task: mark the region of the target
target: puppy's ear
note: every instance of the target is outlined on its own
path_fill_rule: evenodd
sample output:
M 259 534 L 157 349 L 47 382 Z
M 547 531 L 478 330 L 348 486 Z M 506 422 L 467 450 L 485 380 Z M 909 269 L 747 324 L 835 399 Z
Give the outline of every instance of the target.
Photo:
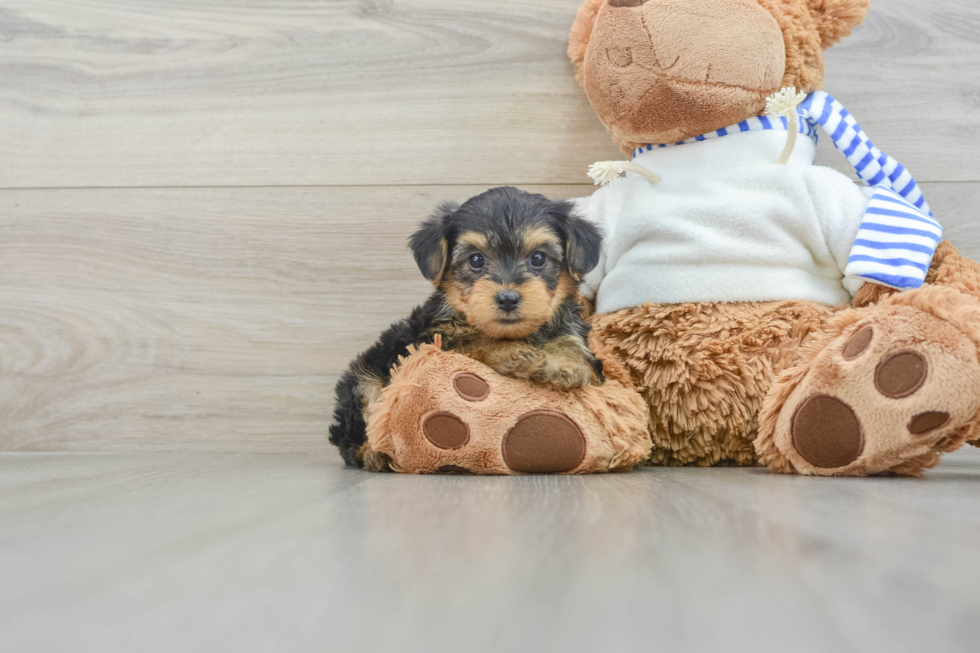
M 410 238 L 409 243 L 418 266 L 423 275 L 437 287 L 440 283 L 448 261 L 448 246 L 447 229 L 449 218 L 458 210 L 459 204 L 452 202 L 446 202 L 438 206 L 434 214 L 422 223 L 419 228 Z
M 602 235 L 597 226 L 576 214 L 572 202 L 555 202 L 554 213 L 565 226 L 566 234 L 566 243 L 565 260 L 568 270 L 573 278 L 578 280 L 593 270 L 599 262 L 602 240 Z

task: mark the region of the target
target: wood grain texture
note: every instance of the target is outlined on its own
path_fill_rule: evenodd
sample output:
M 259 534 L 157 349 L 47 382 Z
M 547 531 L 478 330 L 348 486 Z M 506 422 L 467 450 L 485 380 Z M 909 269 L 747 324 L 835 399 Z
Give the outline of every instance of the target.
M 332 405 L 333 384 L 352 356 L 375 340 L 385 326 L 405 315 L 431 291 L 404 244 L 414 227 L 442 199 L 464 200 L 485 187 L 396 188 L 10 191 L 0 193 L 0 397 L 0 450 L 143 450 L 182 448 L 227 451 L 273 451 L 324 450 Z M 571 188 L 535 188 L 557 196 Z
M 590 162 L 619 156 L 574 81 L 563 51 L 579 0 L 284 0 L 89 0 L 1 0 L 0 13 L 0 187 L 246 186 L 273 185 L 581 183 Z M 878 145 L 908 166 L 923 181 L 980 181 L 977 135 L 980 127 L 980 5 L 973 0 L 877 0 L 867 24 L 829 54 L 827 88 L 849 107 Z
M 807 653 L 821 651 L 976 651 L 980 533 L 980 452 L 964 450 L 923 479 L 819 479 L 779 476 L 760 469 L 658 469 L 611 476 L 486 478 L 379 475 L 344 469 L 334 457 L 295 455 L 156 454 L 150 455 L 0 454 L 0 636 L 5 651 L 102 653 L 158 652 L 429 651 L 738 651 Z
M 584 171 L 595 159 L 619 157 L 571 75 L 563 44 L 579 1 L 441 0 L 178 0 L 0 0 L 0 189 L 0 253 L 0 450 L 45 451 L 324 451 L 334 382 L 351 356 L 424 297 L 428 289 L 402 245 L 412 226 L 441 199 L 461 199 L 507 181 L 559 197 L 591 194 Z M 828 87 L 855 113 L 878 144 L 917 173 L 927 192 L 951 239 L 971 256 L 980 257 L 980 237 L 974 217 L 980 198 L 977 128 L 980 121 L 980 6 L 969 0 L 878 0 L 868 23 L 828 57 Z M 819 161 L 843 170 L 846 165 L 824 138 Z
M 464 200 L 486 188 L 477 186 L 285 189 L 206 189 L 50 190 L 0 192 L 0 410 L 0 451 L 326 451 L 334 382 L 356 352 L 370 344 L 387 324 L 404 316 L 430 292 L 404 243 L 414 226 L 442 199 Z M 980 237 L 973 208 L 980 205 L 980 184 L 925 184 L 925 190 L 952 239 L 969 255 L 980 259 Z M 591 194 L 592 186 L 527 187 L 557 198 Z

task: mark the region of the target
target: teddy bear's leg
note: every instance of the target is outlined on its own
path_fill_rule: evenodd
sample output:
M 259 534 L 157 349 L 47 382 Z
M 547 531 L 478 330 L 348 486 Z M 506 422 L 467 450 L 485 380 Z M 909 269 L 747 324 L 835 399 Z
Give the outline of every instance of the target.
M 424 345 L 403 360 L 393 372 L 392 380 L 369 410 L 367 446 L 394 471 L 409 473 L 504 474 L 545 473 L 588 473 L 629 470 L 649 454 L 650 443 L 646 428 L 647 407 L 631 385 L 627 374 L 615 360 L 603 366 L 607 381 L 600 386 L 590 385 L 567 393 L 494 372 L 492 368 L 457 352 L 443 351 L 436 345 Z
M 624 362 L 650 409 L 649 425 L 654 446 L 649 464 L 707 466 L 721 464 L 754 465 L 757 461 L 753 445 L 758 426 L 757 417 L 774 378 L 787 367 L 795 363 L 802 342 L 823 327 L 832 314 L 831 308 L 810 302 L 790 301 L 734 304 L 647 305 L 610 314 L 593 316 L 593 335 L 612 350 L 617 360 Z
M 940 454 L 959 448 L 966 441 L 976 440 L 980 395 L 980 266 L 960 256 L 953 247 L 944 242 L 936 256 L 925 287 L 904 293 L 890 293 L 871 287 L 856 298 L 861 307 L 841 312 L 829 322 L 826 331 L 804 346 L 799 364 L 782 375 L 773 386 L 760 415 L 760 435 L 755 445 L 762 461 L 777 471 L 832 476 L 857 476 L 888 472 L 914 476 L 938 464 Z

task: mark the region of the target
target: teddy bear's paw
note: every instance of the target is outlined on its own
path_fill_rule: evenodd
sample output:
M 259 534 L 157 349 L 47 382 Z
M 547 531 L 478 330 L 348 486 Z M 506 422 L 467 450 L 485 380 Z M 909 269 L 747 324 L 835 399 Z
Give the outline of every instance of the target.
M 813 358 L 805 375 L 796 375 L 797 384 L 778 413 L 773 441 L 781 456 L 781 471 L 830 476 L 859 476 L 887 472 L 915 475 L 938 463 L 939 453 L 959 447 L 980 410 L 980 368 L 976 345 L 951 323 L 912 307 L 887 307 L 850 326 Z M 794 383 L 792 374 L 779 383 Z

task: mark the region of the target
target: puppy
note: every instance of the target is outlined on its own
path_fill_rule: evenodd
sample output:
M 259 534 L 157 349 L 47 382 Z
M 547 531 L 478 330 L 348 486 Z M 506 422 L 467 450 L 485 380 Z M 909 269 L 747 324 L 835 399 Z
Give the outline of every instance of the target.
M 330 442 L 337 446 L 347 464 L 377 471 L 388 471 L 388 458 L 369 449 L 366 436 L 367 409 L 390 381 L 391 370 L 410 345 L 431 344 L 438 333 L 445 348 L 465 354 L 502 373 L 563 391 L 603 382 L 602 365 L 588 349 L 587 338 L 590 329 L 582 317 L 579 281 L 598 264 L 602 236 L 593 224 L 573 214 L 572 204 L 506 187 L 488 191 L 462 204 L 444 203 L 409 240 L 420 271 L 435 285 L 435 292 L 407 318 L 392 325 L 372 347 L 358 356 L 338 383 L 334 423 L 330 429 Z

